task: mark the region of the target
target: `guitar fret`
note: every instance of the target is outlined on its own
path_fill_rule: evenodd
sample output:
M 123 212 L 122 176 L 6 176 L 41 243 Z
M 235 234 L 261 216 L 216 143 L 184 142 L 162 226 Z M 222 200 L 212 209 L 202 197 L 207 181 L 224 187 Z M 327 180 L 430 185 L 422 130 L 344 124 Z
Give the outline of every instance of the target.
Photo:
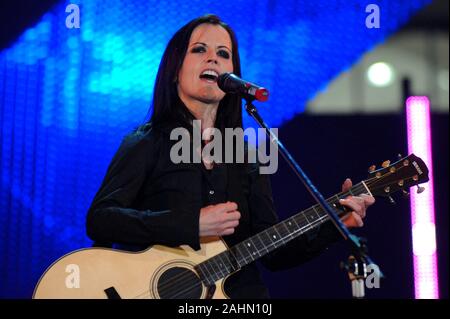
M 207 267 L 207 263 L 206 262 L 202 262 L 204 263 L 198 264 L 199 269 L 200 269 L 202 274 L 208 285 L 212 284 L 214 282 L 211 282 L 212 277 L 210 272 L 209 271 Z
M 251 250 L 248 248 L 252 247 L 248 240 L 247 240 L 243 242 L 242 243 L 242 244 L 246 249 L 248 251 L 248 255 L 253 262 L 254 259 L 254 255 L 253 255 Z
M 251 238 L 254 238 L 254 243 L 257 248 L 260 255 L 262 256 L 269 252 L 271 252 L 270 251 L 267 244 L 263 239 L 261 236 L 261 233 L 259 233 L 255 235 Z
M 365 191 L 366 191 L 368 195 L 373 196 L 371 191 L 370 190 L 367 186 L 365 182 L 363 180 L 362 182 L 357 185 L 361 184 L 361 186 L 364 190 Z M 363 193 L 362 191 L 361 193 Z
M 287 235 L 283 237 L 286 238 L 292 236 L 292 232 L 290 230 L 287 226 L 285 222 L 280 223 L 283 225 L 287 232 Z
M 276 247 L 276 245 L 274 245 L 271 235 L 269 232 L 269 228 L 268 230 L 265 230 L 264 233 L 268 239 L 269 240 L 269 244 L 266 246 L 270 246 L 268 247 L 272 246 Z
M 312 223 L 320 217 L 314 209 L 312 211 L 309 209 L 307 210 L 306 210 L 304 215 L 307 220 L 307 222 L 311 224 Z
M 291 218 L 294 222 L 298 230 L 299 229 L 300 231 L 301 228 L 297 221 L 296 222 L 297 215 L 296 215 Z
M 289 218 L 284 224 L 285 224 L 287 229 L 288 229 L 290 233 L 292 233 L 298 229 L 294 226 L 294 225 L 292 221 L 294 220 L 290 220 L 293 218 Z M 288 228 L 290 227 L 293 229 Z
M 229 250 L 225 252 L 220 255 L 224 254 L 224 255 L 228 260 L 229 264 L 231 268 L 231 269 L 230 273 L 235 271 L 238 267 L 236 259 L 235 259 L 230 250 Z M 232 258 L 233 258 L 233 260 L 231 259 Z M 230 257 L 231 256 L 231 258 Z
M 214 262 L 218 268 L 218 272 L 215 272 L 215 276 L 217 277 L 214 278 L 215 280 L 216 281 L 221 278 L 225 277 L 226 273 L 226 272 L 222 271 L 224 270 L 219 266 L 217 259 Z
M 252 237 L 248 240 L 250 240 L 252 247 L 256 250 L 253 253 L 253 255 L 258 254 L 258 257 L 261 257 L 262 256 L 261 251 L 258 247 L 254 240 L 253 241 L 253 237 Z
M 319 218 L 320 218 L 323 216 L 319 213 L 321 212 L 317 209 L 321 207 L 317 205 L 316 205 L 315 205 L 312 207 L 314 211 L 318 217 Z
M 266 244 L 265 244 L 260 236 L 260 233 L 258 233 L 258 234 L 253 237 L 255 237 L 259 239 L 259 240 L 262 244 L 262 248 L 264 248 L 268 254 L 269 250 L 270 249 L 268 249 Z
M 362 194 L 369 194 L 370 192 L 365 188 L 364 184 L 360 184 L 353 186 L 349 191 L 349 193 L 353 196 L 358 196 Z
M 303 226 L 303 222 L 298 219 L 302 218 L 303 220 L 305 219 L 303 215 L 302 214 L 298 214 L 293 217 L 293 219 L 296 224 L 298 229 L 301 230 Z
M 274 227 L 275 231 L 277 234 L 282 243 L 284 244 L 284 240 L 283 237 L 278 230 L 278 226 L 276 224 Z
M 296 214 L 288 219 L 273 226 L 236 245 L 229 250 L 231 254 L 235 255 L 237 266 L 240 267 L 253 261 L 299 236 L 323 223 L 329 219 L 328 214 L 324 211 L 320 205 L 317 204 L 312 206 L 308 209 Z M 359 191 L 356 187 L 365 187 L 359 184 L 351 189 L 350 192 L 337 194 L 326 200 L 328 204 L 333 206 L 336 209 L 341 207 L 337 204 L 341 196 L 348 194 L 355 196 Z
M 295 236 L 295 235 L 299 230 L 298 226 L 294 219 L 293 218 L 289 218 L 284 224 L 285 226 L 288 230 L 291 238 Z
M 246 261 L 244 255 L 242 253 L 239 245 L 236 245 L 233 247 L 236 252 L 236 256 L 238 264 L 241 267 L 246 264 Z M 244 261 L 243 262 L 243 263 L 240 262 Z
M 214 270 L 214 281 L 218 280 L 218 279 L 223 277 L 224 274 L 218 262 L 218 258 L 215 258 L 216 256 L 210 259 L 212 264 L 211 265 Z
M 222 254 L 218 254 L 220 255 L 215 256 L 215 258 L 219 258 L 220 259 L 219 264 L 219 266 L 221 270 L 222 274 L 226 274 L 229 270 L 228 270 L 226 262 L 225 263 L 222 257 Z M 223 272 L 224 268 L 225 266 L 225 272 Z
M 205 262 L 206 269 L 207 267 L 208 269 L 208 265 L 211 270 L 210 275 L 210 277 L 213 283 L 214 281 L 215 283 L 216 279 L 217 273 L 215 269 L 214 270 L 214 265 L 213 263 L 214 259 L 212 258 Z
M 268 234 L 270 239 L 272 243 L 275 247 L 277 247 L 278 237 L 279 239 L 279 234 L 269 233 Z M 274 229 L 276 232 L 276 224 L 275 226 L 271 228 Z
M 302 220 L 303 218 L 300 228 L 300 233 L 303 234 L 308 227 L 310 227 L 311 224 L 309 223 L 308 219 L 305 214 L 306 211 L 305 211 L 301 214 Z
M 271 237 L 267 230 L 262 233 L 263 235 L 264 233 L 265 237 L 261 237 L 261 239 L 265 244 L 265 245 L 269 251 L 275 250 L 274 249 L 273 242 Z
M 286 239 L 290 238 L 291 237 L 293 233 L 289 227 L 288 226 L 286 222 L 282 222 L 280 226 L 283 233 L 283 238 Z
M 340 199 L 341 199 L 338 195 L 337 193 L 334 197 L 335 199 L 336 197 L 336 201 L 338 204 Z
M 229 255 L 229 251 L 226 251 L 218 255 L 222 261 L 225 266 L 226 274 L 229 274 L 235 271 L 236 269 L 235 265 L 234 264 L 230 259 L 228 256 Z

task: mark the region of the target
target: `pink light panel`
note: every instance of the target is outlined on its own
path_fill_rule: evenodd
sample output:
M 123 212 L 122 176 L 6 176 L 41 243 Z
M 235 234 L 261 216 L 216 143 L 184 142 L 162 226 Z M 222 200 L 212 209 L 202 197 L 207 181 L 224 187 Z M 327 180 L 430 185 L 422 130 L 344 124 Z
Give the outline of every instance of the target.
M 425 191 L 419 194 L 412 188 L 410 193 L 413 249 L 415 299 L 439 299 L 437 260 L 435 225 L 434 194 L 433 185 L 432 151 L 431 136 L 430 111 L 430 104 L 429 99 L 425 96 L 412 96 L 407 99 L 406 104 L 407 124 L 408 146 L 408 153 L 413 153 L 424 160 L 429 169 L 429 182 L 425 184 Z

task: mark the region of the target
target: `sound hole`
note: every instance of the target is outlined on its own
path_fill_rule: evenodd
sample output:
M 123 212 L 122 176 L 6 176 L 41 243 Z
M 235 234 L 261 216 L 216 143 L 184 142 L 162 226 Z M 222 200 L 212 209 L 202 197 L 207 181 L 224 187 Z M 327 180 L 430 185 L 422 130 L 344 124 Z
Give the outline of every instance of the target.
M 157 285 L 158 293 L 161 299 L 198 299 L 201 297 L 203 288 L 202 287 L 202 282 L 194 272 L 188 269 L 180 267 L 173 267 L 163 272 L 159 278 Z

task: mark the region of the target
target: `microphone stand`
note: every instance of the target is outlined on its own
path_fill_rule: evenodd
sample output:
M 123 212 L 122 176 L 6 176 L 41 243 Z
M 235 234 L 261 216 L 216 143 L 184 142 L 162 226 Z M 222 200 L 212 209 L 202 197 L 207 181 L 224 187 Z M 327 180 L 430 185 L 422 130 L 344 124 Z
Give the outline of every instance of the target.
M 352 253 L 348 258 L 346 262 L 341 262 L 341 268 L 347 271 L 348 275 L 351 285 L 353 298 L 360 299 L 364 298 L 365 294 L 365 289 L 364 284 L 367 277 L 367 265 L 364 260 L 359 257 L 357 252 L 352 249 Z M 360 237 L 361 247 L 367 254 L 366 240 Z
M 246 102 L 245 107 L 247 112 L 265 131 L 271 142 L 278 145 L 278 151 L 287 162 L 312 196 L 321 207 L 328 215 L 330 219 L 343 237 L 350 245 L 351 249 L 356 256 L 355 258 L 365 264 L 369 265 L 373 264 L 376 265 L 367 253 L 367 248 L 358 236 L 352 234 L 342 222 L 336 213 L 327 202 L 305 173 L 291 155 L 278 138 L 269 128 L 258 112 L 256 108 L 252 103 L 255 97 L 245 97 Z M 380 278 L 384 277 L 380 269 L 379 274 Z M 360 277 L 357 273 L 356 277 Z M 375 269 L 379 269 L 377 266 Z

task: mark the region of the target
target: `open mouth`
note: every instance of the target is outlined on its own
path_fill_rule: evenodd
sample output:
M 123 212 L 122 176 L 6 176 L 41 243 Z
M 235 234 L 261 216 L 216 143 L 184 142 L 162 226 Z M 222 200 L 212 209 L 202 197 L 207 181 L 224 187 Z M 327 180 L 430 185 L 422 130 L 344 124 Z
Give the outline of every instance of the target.
M 208 82 L 214 83 L 217 82 L 218 77 L 218 73 L 216 71 L 212 70 L 204 70 L 200 76 L 200 78 L 205 80 Z

